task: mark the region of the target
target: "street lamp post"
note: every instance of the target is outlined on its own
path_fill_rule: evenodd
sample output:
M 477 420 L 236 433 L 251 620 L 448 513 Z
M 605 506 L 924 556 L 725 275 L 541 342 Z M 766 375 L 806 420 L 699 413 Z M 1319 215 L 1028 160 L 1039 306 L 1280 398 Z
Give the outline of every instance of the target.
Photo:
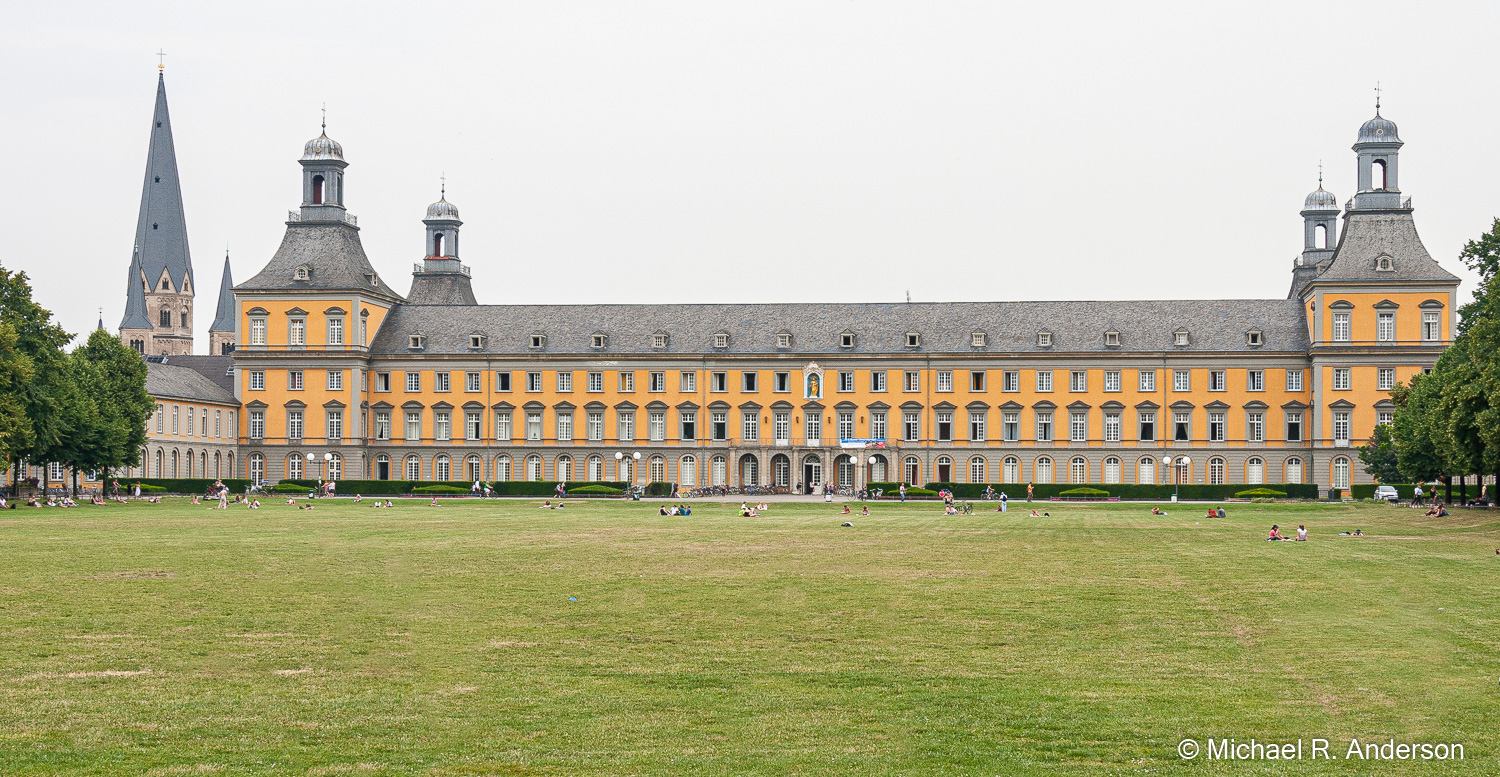
M 1178 475 L 1178 466 L 1186 466 L 1191 464 L 1191 457 L 1184 455 L 1174 458 L 1171 456 L 1164 456 L 1161 460 L 1164 466 L 1170 468 L 1174 486 L 1173 502 L 1178 501 L 1178 495 L 1180 483 L 1180 479 Z
M 309 452 L 306 456 L 308 474 L 314 475 L 314 479 L 318 479 L 321 483 L 321 478 L 316 477 L 314 468 L 315 462 L 315 454 Z
M 638 450 L 629 454 L 632 461 L 632 475 L 630 484 L 633 490 L 638 479 L 638 465 L 641 455 Z M 617 462 L 617 474 L 621 462 L 625 459 L 626 454 L 622 452 L 618 451 L 613 455 Z
M 325 452 L 323 455 L 324 463 L 324 467 L 323 471 L 325 480 L 332 479 L 329 478 L 331 462 L 333 458 L 333 454 L 330 452 Z

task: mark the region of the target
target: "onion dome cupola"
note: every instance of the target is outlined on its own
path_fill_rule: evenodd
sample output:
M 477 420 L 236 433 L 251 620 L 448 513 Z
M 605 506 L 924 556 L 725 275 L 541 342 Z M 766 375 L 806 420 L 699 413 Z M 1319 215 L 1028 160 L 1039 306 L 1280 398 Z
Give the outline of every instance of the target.
M 459 228 L 462 224 L 457 208 L 446 200 L 445 181 L 440 199 L 428 206 L 424 219 L 427 239 L 427 257 L 440 259 L 445 258 L 457 258 L 459 254 L 458 247 Z
M 426 244 L 423 262 L 414 267 L 412 284 L 407 296 L 409 304 L 428 305 L 476 305 L 477 301 L 473 293 L 469 268 L 460 262 L 458 239 L 461 222 L 457 207 L 446 200 L 446 183 L 444 179 L 439 200 L 428 206 L 423 221 L 426 226 Z
M 325 119 L 320 136 L 305 143 L 303 155 L 299 161 L 303 169 L 303 198 L 299 221 L 349 221 L 344 204 L 343 175 L 348 163 L 344 160 L 341 144 L 327 136 Z
M 1396 123 L 1380 115 L 1380 105 L 1377 97 L 1376 116 L 1361 125 L 1356 142 L 1351 148 L 1357 153 L 1357 191 L 1352 204 L 1354 210 L 1391 210 L 1409 208 L 1408 204 L 1403 201 L 1398 183 L 1398 152 L 1403 143 L 1399 137 Z
M 1307 196 L 1300 214 L 1304 220 L 1304 249 L 1294 263 L 1294 278 L 1289 298 L 1297 298 L 1308 281 L 1317 276 L 1320 266 L 1326 264 L 1334 254 L 1337 243 L 1338 221 L 1341 210 L 1336 196 L 1323 188 L 1322 174 L 1320 170 L 1318 188 Z

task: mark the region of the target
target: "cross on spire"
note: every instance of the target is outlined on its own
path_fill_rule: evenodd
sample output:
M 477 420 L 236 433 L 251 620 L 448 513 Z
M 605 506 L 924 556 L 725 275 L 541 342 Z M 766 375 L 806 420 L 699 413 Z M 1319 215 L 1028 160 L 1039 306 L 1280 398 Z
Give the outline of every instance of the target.
M 164 71 L 164 59 L 165 53 L 163 49 L 158 49 L 160 50 L 156 53 L 159 58 L 159 63 L 158 67 L 159 71 Z

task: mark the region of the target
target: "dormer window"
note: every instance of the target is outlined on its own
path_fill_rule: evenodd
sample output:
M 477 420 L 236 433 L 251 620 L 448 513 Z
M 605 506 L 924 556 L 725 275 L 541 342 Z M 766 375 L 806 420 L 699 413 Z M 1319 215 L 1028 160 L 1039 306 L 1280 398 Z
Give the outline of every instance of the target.
M 378 278 L 377 274 L 372 272 L 373 273 L 366 273 L 365 276 L 368 283 L 372 286 L 378 285 Z
M 713 334 L 713 343 L 715 348 L 723 349 L 728 347 L 729 337 L 727 333 L 721 332 Z
M 777 348 L 782 349 L 790 348 L 792 343 L 792 337 L 790 333 L 782 332 L 777 334 L 776 339 Z
M 668 335 L 665 333 L 656 333 L 652 335 L 652 348 L 657 349 L 663 349 L 667 347 L 668 343 Z
M 607 336 L 603 334 L 595 334 L 591 336 L 591 347 L 595 349 L 602 349 L 606 347 L 607 341 Z
M 1250 346 L 1261 346 L 1264 342 L 1262 333 L 1258 330 L 1252 330 L 1247 333 L 1247 344 Z
M 529 347 L 534 350 L 544 348 L 546 339 L 545 335 L 537 333 L 539 334 L 532 334 L 529 339 Z
M 423 349 L 424 337 L 420 335 L 411 335 L 409 338 L 409 349 Z
M 1376 261 L 1376 270 L 1383 272 L 1390 272 L 1394 271 L 1393 260 L 1388 256 L 1381 256 Z
M 1179 330 L 1174 332 L 1174 345 L 1180 347 L 1184 347 L 1189 345 L 1189 333 L 1185 330 Z
M 306 266 L 299 266 L 294 271 L 293 279 L 299 281 L 305 281 L 310 279 L 310 269 Z
M 853 333 L 845 332 L 840 335 L 840 347 L 846 349 L 853 348 L 855 344 L 855 336 Z
M 483 335 L 475 334 L 469 336 L 469 348 L 472 350 L 479 350 L 483 348 L 485 339 Z
M 905 333 L 905 343 L 907 348 L 916 348 L 920 346 L 920 333 L 910 332 Z
M 987 333 L 983 332 L 973 332 L 971 335 L 971 346 L 977 348 L 987 347 Z
M 1107 331 L 1105 334 L 1105 343 L 1106 347 L 1120 347 L 1120 336 L 1118 331 Z
M 1043 331 L 1045 332 L 1039 332 L 1037 336 L 1037 347 L 1052 347 L 1052 333 Z

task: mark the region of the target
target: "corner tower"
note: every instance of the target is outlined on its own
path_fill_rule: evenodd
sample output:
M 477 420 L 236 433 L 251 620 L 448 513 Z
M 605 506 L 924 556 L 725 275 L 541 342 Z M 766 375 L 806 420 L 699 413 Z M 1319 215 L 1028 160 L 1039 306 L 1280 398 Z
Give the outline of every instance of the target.
M 229 255 L 226 250 L 225 259 L 219 292 L 215 318 L 209 329 L 210 341 L 210 355 L 228 355 L 234 351 L 236 343 L 234 294 Z
M 1337 242 L 1337 226 L 1340 210 L 1336 197 L 1323 188 L 1322 175 L 1320 171 L 1318 188 L 1307 196 L 1300 214 L 1304 220 L 1304 249 L 1294 264 L 1294 279 L 1287 299 L 1296 299 L 1307 283 L 1317 276 L 1321 266 L 1332 258 Z
M 431 305 L 476 305 L 477 301 L 473 293 L 469 268 L 461 263 L 458 257 L 459 226 L 463 225 L 456 207 L 446 200 L 444 184 L 440 200 L 428 206 L 425 217 L 427 254 L 421 264 L 414 267 L 412 283 L 407 298 L 408 304 Z
M 119 336 L 122 342 L 147 355 L 191 355 L 193 347 L 193 314 L 194 282 L 185 224 L 185 219 L 163 76 L 160 69 L 131 269 L 128 280 L 126 314 L 121 323 Z

